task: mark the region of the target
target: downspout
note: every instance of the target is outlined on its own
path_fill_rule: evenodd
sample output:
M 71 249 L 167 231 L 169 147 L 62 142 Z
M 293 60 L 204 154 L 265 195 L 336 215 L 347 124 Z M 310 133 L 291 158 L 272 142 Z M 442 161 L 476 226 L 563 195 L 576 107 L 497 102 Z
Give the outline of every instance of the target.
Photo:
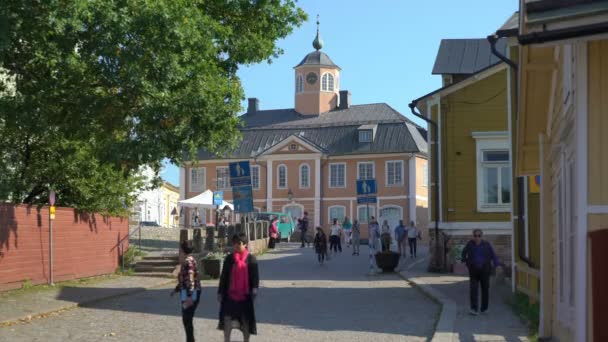
M 433 129 L 435 133 L 435 141 L 431 140 L 434 149 L 433 153 L 433 176 L 435 183 L 433 190 L 434 192 L 433 210 L 435 214 L 434 216 L 435 225 L 434 229 L 435 235 L 435 250 L 434 257 L 429 266 L 429 271 L 438 273 L 442 271 L 443 262 L 443 256 L 444 252 L 439 242 L 439 188 L 438 184 L 439 176 L 439 170 L 438 145 L 437 143 L 439 136 L 438 126 L 436 122 L 415 111 L 418 100 L 414 100 L 409 105 L 412 114 L 428 123 Z
M 524 183 L 525 179 L 522 177 L 516 177 L 517 189 L 517 218 L 518 242 L 518 251 L 517 251 L 519 259 L 525 262 L 529 267 L 536 268 L 533 262 L 527 257 L 523 248 L 525 248 L 525 240 L 527 238 L 525 235 L 525 219 L 530 219 L 525 217 L 524 196 L 526 196 Z M 496 42 L 502 37 L 496 34 L 487 36 L 487 39 L 490 44 L 492 53 L 516 72 L 518 71 L 518 65 L 514 62 L 499 52 L 496 48 Z M 516 76 L 514 79 L 515 89 L 518 89 L 518 80 Z M 515 94 L 516 103 L 515 108 L 517 108 L 517 94 Z M 524 241 L 520 241 L 521 237 L 523 237 Z

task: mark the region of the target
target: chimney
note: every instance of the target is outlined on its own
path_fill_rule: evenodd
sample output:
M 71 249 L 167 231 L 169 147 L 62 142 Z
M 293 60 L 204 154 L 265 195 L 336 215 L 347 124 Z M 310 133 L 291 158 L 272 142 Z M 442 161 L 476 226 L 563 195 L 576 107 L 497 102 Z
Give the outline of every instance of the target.
M 351 93 L 347 90 L 342 90 L 340 91 L 339 92 L 339 104 L 338 108 L 341 109 L 348 109 L 351 105 Z
M 259 100 L 256 98 L 248 98 L 248 105 L 247 112 L 248 114 L 252 114 L 258 111 L 259 109 Z

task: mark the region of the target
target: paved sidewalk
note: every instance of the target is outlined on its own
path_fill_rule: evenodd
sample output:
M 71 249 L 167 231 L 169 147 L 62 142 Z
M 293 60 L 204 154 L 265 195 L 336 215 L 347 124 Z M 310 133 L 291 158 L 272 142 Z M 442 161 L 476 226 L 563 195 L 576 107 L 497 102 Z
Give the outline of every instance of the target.
M 132 276 L 112 276 L 107 279 L 95 279 L 87 284 L 78 285 L 60 286 L 53 288 L 33 289 L 20 292 L 9 292 L 0 294 L 0 327 L 20 322 L 24 322 L 81 306 L 86 306 L 101 300 L 139 292 L 166 284 L 176 282 L 172 279 L 163 278 Z
M 444 274 L 428 273 L 426 269 L 429 261 L 427 248 L 423 248 L 416 262 L 409 262 L 402 270 L 401 274 L 437 300 L 443 304 L 441 316 L 434 336 L 432 341 L 528 341 L 529 330 L 514 313 L 506 301 L 511 295 L 510 283 L 499 281 L 493 278 L 490 282 L 490 296 L 489 313 L 485 315 L 473 316 L 469 314 L 469 286 L 468 277 L 451 274 Z

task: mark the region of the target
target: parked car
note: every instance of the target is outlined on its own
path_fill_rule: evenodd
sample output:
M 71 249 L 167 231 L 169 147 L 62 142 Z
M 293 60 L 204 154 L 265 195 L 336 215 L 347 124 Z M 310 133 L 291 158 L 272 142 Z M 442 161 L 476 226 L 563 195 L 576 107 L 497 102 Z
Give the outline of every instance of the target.
M 258 220 L 270 221 L 275 218 L 278 218 L 278 225 L 277 223 L 279 234 L 279 239 L 286 239 L 289 243 L 292 233 L 295 231 L 296 225 L 290 215 L 286 213 L 270 212 L 260 212 L 257 216 Z
M 157 222 L 153 221 L 141 221 L 140 224 L 141 226 L 152 227 L 161 227 Z

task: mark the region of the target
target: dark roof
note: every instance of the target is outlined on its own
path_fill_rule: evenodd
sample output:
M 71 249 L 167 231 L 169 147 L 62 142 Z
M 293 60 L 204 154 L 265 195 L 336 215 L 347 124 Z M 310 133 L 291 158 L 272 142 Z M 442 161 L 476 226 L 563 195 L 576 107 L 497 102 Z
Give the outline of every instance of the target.
M 335 67 L 339 69 L 339 66 L 334 63 L 329 57 L 328 55 L 323 52 L 319 51 L 314 51 L 305 56 L 303 60 L 295 67 L 306 65 L 319 65 L 324 66 Z
M 472 74 L 501 61 L 492 54 L 490 45 L 487 39 L 442 39 L 433 69 L 433 74 Z M 495 44 L 498 51 L 504 54 L 506 51 L 506 41 L 502 39 Z
M 299 114 L 292 109 L 272 110 L 267 110 L 250 113 L 240 116 L 245 126 L 242 130 L 243 138 L 236 150 L 224 158 L 252 158 L 261 154 L 287 138 L 295 136 L 303 140 L 328 155 L 340 155 L 378 153 L 427 153 L 426 140 L 421 134 L 424 130 L 383 102 L 378 104 L 356 105 L 346 109 L 338 109 L 320 115 L 310 116 Z M 358 128 L 365 124 L 378 124 L 373 143 L 358 143 Z M 198 157 L 201 160 L 217 158 L 206 151 L 199 150 Z
M 519 12 L 515 12 L 497 31 L 496 33 L 500 36 L 510 36 L 515 35 L 518 33 L 519 27 Z

